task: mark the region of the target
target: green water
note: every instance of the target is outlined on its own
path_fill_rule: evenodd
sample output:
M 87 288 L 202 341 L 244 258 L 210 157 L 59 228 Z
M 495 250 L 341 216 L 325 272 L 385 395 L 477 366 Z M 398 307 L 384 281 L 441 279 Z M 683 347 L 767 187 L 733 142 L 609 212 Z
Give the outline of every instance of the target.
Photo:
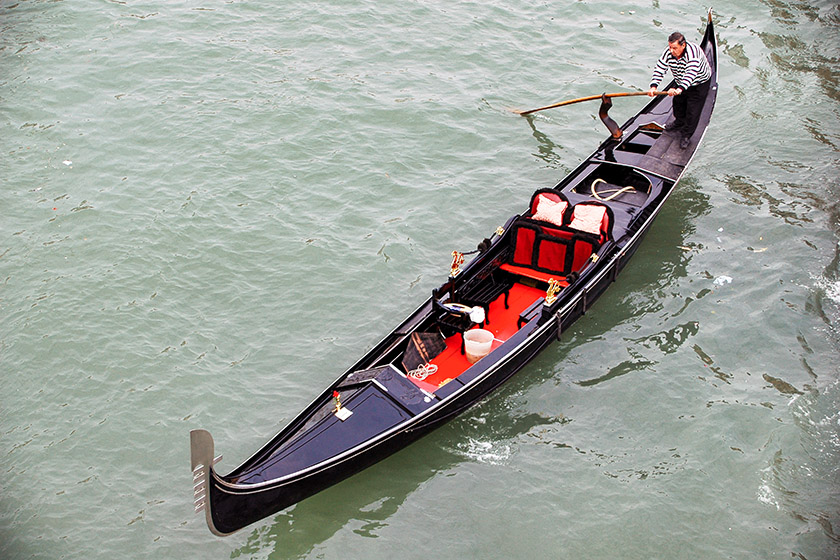
M 0 393 L 0 558 L 22 558 L 728 558 L 833 559 L 840 556 L 840 288 L 838 249 L 840 226 L 840 9 L 830 1 L 738 0 L 714 7 L 720 46 L 720 93 L 712 125 L 688 172 L 619 282 L 567 334 L 491 398 L 423 440 L 363 473 L 233 537 L 217 539 L 193 512 L 188 430 L 205 427 L 214 434 L 224 473 L 249 456 L 312 398 L 418 305 L 446 274 L 451 249 L 468 250 L 526 204 L 532 190 L 555 184 L 606 136 L 593 105 L 576 105 L 524 119 L 509 111 L 607 91 L 644 89 L 670 30 L 699 40 L 706 6 L 695 2 L 468 3 L 0 1 Z M 611 114 L 620 122 L 639 110 L 644 99 L 618 100 Z

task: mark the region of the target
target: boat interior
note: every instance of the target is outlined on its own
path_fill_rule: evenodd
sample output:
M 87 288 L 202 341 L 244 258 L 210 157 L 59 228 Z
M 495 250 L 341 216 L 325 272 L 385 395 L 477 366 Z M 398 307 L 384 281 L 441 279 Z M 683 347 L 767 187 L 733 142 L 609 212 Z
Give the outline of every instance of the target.
M 599 251 L 612 236 L 613 209 L 599 199 L 588 197 L 572 205 L 564 193 L 555 189 L 543 189 L 533 194 L 529 211 L 508 223 L 504 246 L 495 257 L 461 284 L 451 281 L 433 292 L 432 312 L 426 322 L 413 332 L 395 365 L 412 383 L 425 392 L 442 398 L 467 381 L 463 375 L 477 362 L 509 340 L 527 324 L 538 318 L 547 299 L 550 303 L 575 281 L 587 266 L 597 260 Z M 453 263 L 453 273 L 457 279 L 457 263 Z
M 656 161 L 677 144 L 656 120 L 664 120 L 670 111 L 670 100 L 663 100 L 666 106 L 629 125 L 623 138 L 606 142 L 592 158 L 554 188 L 537 190 L 533 195 L 528 210 L 508 223 L 503 247 L 493 259 L 460 284 L 457 280 L 459 262 L 454 262 L 450 281 L 432 293 L 432 313 L 390 355 L 391 366 L 427 395 L 442 398 L 452 393 L 485 368 L 472 368 L 474 363 L 512 338 L 527 324 L 539 317 L 545 302 L 558 298 L 613 243 L 620 243 L 635 233 L 660 195 L 674 185 L 671 178 L 645 168 L 655 163 L 648 154 L 657 152 Z M 655 168 L 670 173 L 688 161 L 684 159 Z M 487 331 L 483 339 L 471 332 L 475 330 Z M 481 348 L 480 356 L 470 348 Z
M 460 258 L 454 263 L 450 281 L 434 291 L 429 306 L 419 311 L 416 324 L 409 322 L 392 334 L 393 338 L 371 363 L 348 374 L 318 399 L 285 431 L 277 436 L 277 446 L 271 445 L 228 476 L 231 483 L 254 484 L 276 479 L 328 459 L 422 412 L 453 393 L 485 370 L 492 352 L 539 318 L 546 298 L 555 298 L 579 277 L 581 272 L 598 258 L 598 250 L 612 238 L 612 210 L 602 202 L 594 200 L 570 204 L 564 194 L 554 189 L 544 189 L 533 194 L 529 211 L 510 220 L 502 238 L 489 250 L 486 262 L 479 269 L 459 272 Z M 477 350 L 470 339 L 479 332 L 485 337 Z

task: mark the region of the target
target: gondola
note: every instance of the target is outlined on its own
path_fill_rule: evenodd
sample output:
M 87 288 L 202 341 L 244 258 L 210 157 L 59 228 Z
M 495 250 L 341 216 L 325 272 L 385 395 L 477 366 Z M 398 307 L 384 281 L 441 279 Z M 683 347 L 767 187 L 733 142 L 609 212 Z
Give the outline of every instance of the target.
M 562 335 L 603 294 L 634 254 L 697 150 L 709 123 L 717 95 L 717 50 L 710 11 L 702 45 L 714 74 L 698 128 L 687 148 L 680 149 L 679 137 L 663 128 L 673 116 L 670 96 L 656 97 L 620 128 L 613 122 L 613 133 L 578 167 L 554 187 L 540 189 L 531 196 L 530 204 L 486 239 L 466 265 L 463 254 L 454 252 L 450 274 L 425 302 L 326 389 L 267 444 L 227 475 L 217 473 L 213 439 L 207 430 L 191 431 L 191 458 L 196 512 L 204 512 L 210 531 L 224 536 L 284 509 L 380 461 L 457 416 L 491 393 Z M 602 105 L 602 116 L 609 127 L 608 106 Z

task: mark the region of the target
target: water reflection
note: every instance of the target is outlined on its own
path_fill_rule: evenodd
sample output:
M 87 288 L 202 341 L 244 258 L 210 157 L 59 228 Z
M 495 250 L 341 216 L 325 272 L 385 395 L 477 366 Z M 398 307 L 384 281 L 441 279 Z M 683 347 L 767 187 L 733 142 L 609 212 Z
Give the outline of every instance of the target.
M 809 299 L 806 309 L 820 318 L 832 332 L 835 339 L 840 339 L 840 331 L 837 326 L 840 322 L 840 244 L 835 243 L 832 257 L 821 276 L 817 281 L 812 294 Z M 840 208 L 836 204 L 827 209 L 829 216 L 828 221 L 834 234 L 835 238 L 840 237 Z
M 636 359 L 626 360 L 610 368 L 606 374 L 598 377 L 577 382 L 578 385 L 585 387 L 593 386 L 616 378 L 627 374 L 652 368 L 656 362 L 638 358 L 641 357 L 637 355 Z
M 499 399 L 493 398 L 493 406 L 487 406 L 487 401 L 435 432 L 434 436 L 422 439 L 391 457 L 277 515 L 270 524 L 259 526 L 251 532 L 246 543 L 231 554 L 232 559 L 270 551 L 268 558 L 306 558 L 317 547 L 345 528 L 363 537 L 377 538 L 381 529 L 388 526 L 388 519 L 397 513 L 408 497 L 424 483 L 440 473 L 449 471 L 463 461 L 489 462 L 496 464 L 503 462 L 513 454 L 512 441 L 540 426 L 567 422 L 562 416 L 547 416 L 535 413 L 518 414 L 506 407 L 504 396 Z M 538 377 L 527 381 L 528 385 L 540 382 Z
M 840 101 L 840 72 L 837 68 L 838 60 L 828 56 L 812 45 L 793 35 L 783 35 L 767 32 L 761 32 L 757 34 L 770 53 L 770 59 L 774 66 L 784 74 L 798 74 L 803 73 L 815 76 L 825 95 L 832 99 Z
M 703 193 L 698 182 L 690 177 L 682 180 L 655 222 L 634 258 L 620 276 L 621 289 L 614 288 L 603 295 L 604 303 L 596 304 L 611 311 L 597 315 L 596 326 L 599 333 L 608 332 L 619 326 L 653 313 L 661 313 L 665 302 L 675 299 L 670 289 L 680 279 L 688 276 L 688 266 L 694 253 L 693 247 L 687 246 L 686 239 L 694 234 L 696 219 L 712 211 L 709 196 Z M 575 381 L 579 386 L 590 387 L 632 373 L 653 368 L 662 355 L 674 353 L 699 332 L 699 324 L 693 320 L 642 336 L 624 339 L 629 358 L 611 366 L 607 371 L 595 376 Z M 709 294 L 709 289 L 703 288 L 696 295 L 685 297 L 679 310 L 668 314 L 668 318 L 678 318 L 693 302 Z
M 743 45 L 738 44 L 733 46 L 725 46 L 723 50 L 732 59 L 735 64 L 744 68 L 749 68 L 749 59 L 745 54 Z
M 396 513 L 411 493 L 439 472 L 449 470 L 464 458 L 442 446 L 439 440 L 426 438 L 363 471 L 357 475 L 303 501 L 276 516 L 271 524 L 265 524 L 254 529 L 243 546 L 232 552 L 231 558 L 247 557 L 260 552 L 270 551 L 268 558 L 305 558 L 320 544 L 328 540 L 347 526 L 362 537 L 377 537 L 377 531 L 388 524 L 387 520 Z
M 660 213 L 634 259 L 623 273 L 627 291 L 638 291 L 652 296 L 656 301 L 666 295 L 660 290 L 674 284 L 677 279 L 686 277 L 694 247 L 685 240 L 692 237 L 696 230 L 696 222 L 699 217 L 709 214 L 712 209 L 709 196 L 704 193 L 698 181 L 691 176 L 681 180 L 668 202 Z M 633 311 L 635 316 L 650 312 L 650 307 L 643 305 Z M 658 288 L 651 293 L 650 287 Z
M 554 143 L 549 136 L 537 129 L 534 115 L 527 115 L 524 117 L 532 131 L 533 136 L 537 141 L 537 152 L 533 154 L 538 158 L 546 162 L 552 169 L 559 169 L 567 173 L 571 170 L 565 165 L 559 151 L 564 150 L 563 146 Z
M 840 475 L 840 441 L 837 437 L 836 427 L 840 421 L 840 387 L 836 381 L 823 391 L 815 391 L 797 396 L 791 405 L 791 412 L 800 434 L 797 447 L 790 449 L 773 440 L 770 444 L 779 445 L 768 465 L 762 472 L 763 485 L 758 500 L 785 512 L 804 526 L 797 534 L 797 542 L 805 550 L 818 546 L 819 540 L 814 536 L 823 533 L 829 546 L 821 548 L 836 558 L 840 548 L 840 513 L 837 507 L 837 491 L 825 492 L 826 488 L 836 488 Z M 819 551 L 807 558 L 820 558 Z M 796 453 L 801 446 L 805 453 Z
M 808 189 L 801 185 L 794 183 L 778 183 L 778 186 L 787 197 L 783 199 L 772 196 L 766 187 L 754 184 L 746 177 L 738 175 L 732 175 L 723 177 L 723 181 L 731 192 L 740 197 L 732 202 L 759 207 L 767 203 L 769 214 L 782 219 L 787 223 L 792 225 L 809 223 L 813 221 L 810 215 L 814 206 L 823 206 L 822 202 L 813 196 Z
M 695 321 L 689 322 L 677 325 L 671 329 L 658 332 L 643 338 L 635 339 L 627 339 L 627 341 L 647 348 L 653 348 L 657 349 L 664 354 L 669 354 L 673 353 L 677 350 L 692 336 L 696 335 L 699 331 L 699 323 Z M 686 298 L 689 300 L 694 301 L 694 298 Z M 703 291 L 708 293 L 708 289 Z
M 791 26 L 798 22 L 794 11 L 799 11 L 811 21 L 819 19 L 819 8 L 810 5 L 804 2 L 798 2 L 792 5 L 780 0 L 761 0 L 763 4 L 767 5 L 771 11 L 771 16 L 781 24 Z

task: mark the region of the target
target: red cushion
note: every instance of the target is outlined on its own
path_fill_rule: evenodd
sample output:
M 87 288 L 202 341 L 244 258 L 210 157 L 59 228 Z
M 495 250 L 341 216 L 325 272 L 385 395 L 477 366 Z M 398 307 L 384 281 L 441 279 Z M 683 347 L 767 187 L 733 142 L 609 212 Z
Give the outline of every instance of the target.
M 587 263 L 594 250 L 594 246 L 590 241 L 583 239 L 577 238 L 573 240 L 574 246 L 574 253 L 571 270 L 574 271 L 580 271 Z
M 513 258 L 513 263 L 519 265 L 530 266 L 532 263 L 534 244 L 537 231 L 528 227 L 520 227 L 515 230 L 515 248 Z
M 499 269 L 518 275 L 534 279 L 539 281 L 548 283 L 552 279 L 560 281 L 562 287 L 565 287 L 569 285 L 565 280 L 565 276 L 560 274 L 543 272 L 531 268 L 515 266 L 510 264 L 502 264 Z
M 554 271 L 564 274 L 567 269 L 567 253 L 570 247 L 565 240 L 559 239 L 540 238 L 539 252 L 536 264 L 537 268 L 550 271 Z

